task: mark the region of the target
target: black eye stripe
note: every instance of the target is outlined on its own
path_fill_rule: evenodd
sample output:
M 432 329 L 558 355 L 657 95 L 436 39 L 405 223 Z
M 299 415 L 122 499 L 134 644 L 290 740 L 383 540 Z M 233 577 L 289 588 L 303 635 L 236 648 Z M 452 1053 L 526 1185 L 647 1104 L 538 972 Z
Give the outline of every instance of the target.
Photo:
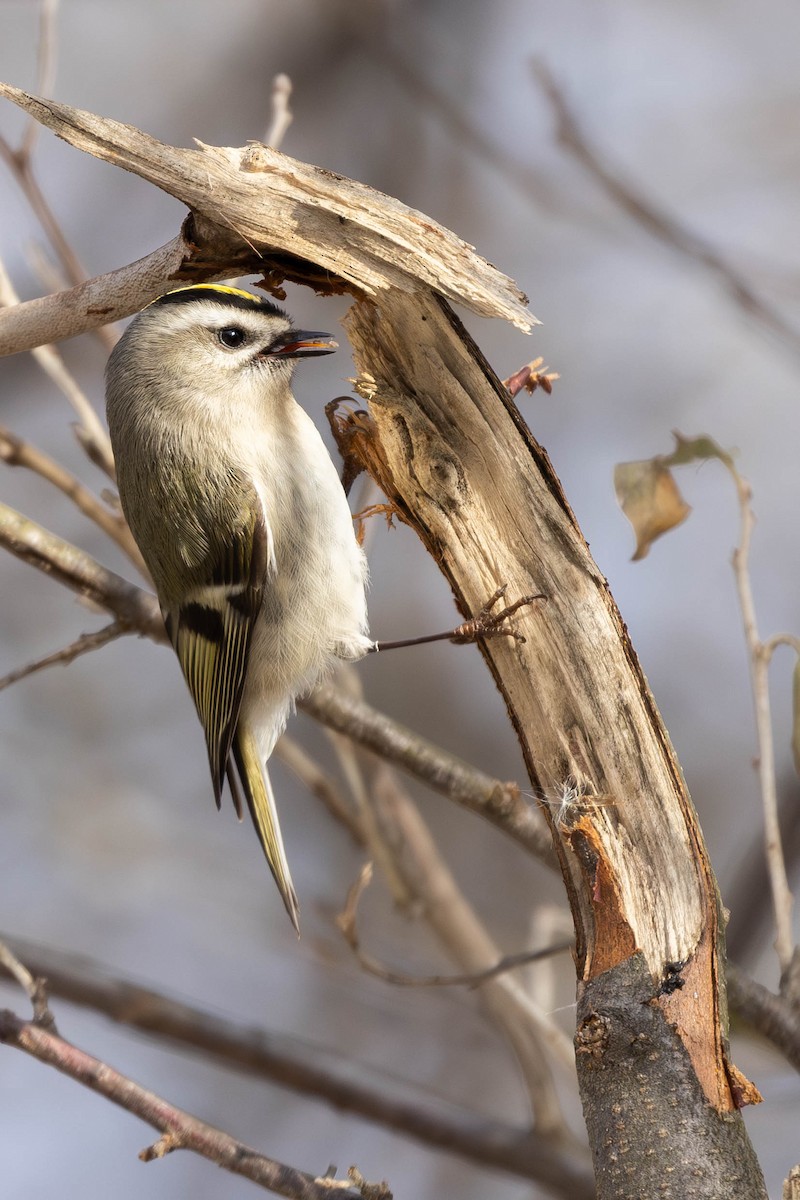
M 227 326 L 217 330 L 217 335 L 218 339 L 222 345 L 229 349 L 235 349 L 245 344 L 248 338 L 247 332 L 240 327 L 234 326 Z

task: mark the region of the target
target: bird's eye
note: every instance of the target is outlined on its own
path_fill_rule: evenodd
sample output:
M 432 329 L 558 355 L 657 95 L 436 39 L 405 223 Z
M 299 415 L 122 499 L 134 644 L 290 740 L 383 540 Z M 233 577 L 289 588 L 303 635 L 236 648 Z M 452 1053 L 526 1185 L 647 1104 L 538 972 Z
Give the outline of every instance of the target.
M 245 331 L 238 327 L 226 327 L 218 330 L 217 335 L 218 339 L 223 346 L 230 349 L 235 349 L 243 345 L 247 339 L 247 335 Z

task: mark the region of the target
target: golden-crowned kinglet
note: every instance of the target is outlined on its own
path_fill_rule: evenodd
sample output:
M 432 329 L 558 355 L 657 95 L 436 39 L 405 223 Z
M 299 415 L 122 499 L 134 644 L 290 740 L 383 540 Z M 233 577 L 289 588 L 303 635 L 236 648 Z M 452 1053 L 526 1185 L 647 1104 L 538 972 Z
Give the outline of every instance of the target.
M 249 293 L 220 285 L 198 285 L 169 292 L 143 310 L 132 322 L 111 355 L 106 372 L 107 414 L 123 510 L 155 583 L 165 623 L 204 728 L 217 806 L 226 775 L 241 817 L 240 783 L 267 859 L 293 923 L 298 928 L 298 911 L 266 765 L 294 702 L 338 659 L 356 660 L 370 649 L 365 599 L 366 567 L 337 471 L 312 421 L 295 400 L 290 387 L 295 358 L 331 353 L 337 346 L 326 334 L 296 330 L 280 308 Z

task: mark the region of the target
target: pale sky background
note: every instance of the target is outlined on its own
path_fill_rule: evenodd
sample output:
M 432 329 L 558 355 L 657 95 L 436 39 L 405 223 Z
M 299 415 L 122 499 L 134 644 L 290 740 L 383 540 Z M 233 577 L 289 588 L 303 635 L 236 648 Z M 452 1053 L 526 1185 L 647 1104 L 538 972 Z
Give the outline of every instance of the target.
M 664 211 L 706 240 L 800 331 L 800 12 L 787 0 L 657 4 L 649 0 L 438 0 L 96 2 L 61 0 L 55 98 L 138 126 L 168 143 L 238 145 L 265 134 L 273 74 L 293 77 L 295 118 L 282 149 L 391 193 L 447 225 L 518 281 L 544 325 L 532 335 L 461 314 L 501 377 L 537 353 L 563 375 L 553 395 L 523 399 L 520 406 L 549 455 L 626 621 L 688 778 L 736 937 L 737 922 L 765 899 L 760 884 L 744 887 L 741 863 L 757 852 L 760 830 L 751 699 L 730 561 L 738 529 L 734 491 L 718 465 L 685 469 L 678 480 L 694 514 L 641 563 L 630 563 L 634 539 L 613 498 L 613 464 L 670 450 L 672 429 L 711 435 L 737 458 L 754 489 L 753 579 L 762 634 L 800 627 L 798 496 L 800 343 L 776 340 L 732 301 L 719 280 L 637 227 L 555 141 L 553 115 L 531 72 L 535 57 L 549 65 L 593 144 Z M 304 923 L 301 943 L 295 940 L 250 828 L 214 811 L 202 737 L 175 660 L 161 648 L 131 639 L 17 685 L 0 696 L 0 929 L 87 954 L 132 977 L 224 1013 L 342 1051 L 476 1112 L 522 1122 L 526 1107 L 514 1067 L 468 991 L 398 990 L 362 975 L 332 924 L 362 860 L 343 833 L 279 766 L 273 772 Z M 55 1001 L 63 1034 L 137 1079 L 266 1152 L 309 1171 L 357 1163 L 368 1178 L 388 1178 L 397 1197 L 519 1200 L 544 1194 L 522 1181 L 480 1170 L 278 1089 L 201 1063 Z M 0 1071 L 0 1132 L 5 1196 L 238 1200 L 252 1186 L 185 1154 L 144 1167 L 135 1155 L 152 1138 L 144 1126 L 39 1065 L 7 1050 Z M 521 758 L 477 649 L 445 646 L 370 659 L 358 668 L 368 700 L 502 779 L 523 779 Z M 37 176 L 72 244 L 93 275 L 127 263 L 172 238 L 185 214 L 178 202 L 42 133 L 36 153 Z M 413 788 L 458 879 L 506 953 L 532 945 L 531 914 L 542 900 L 566 907 L 559 884 L 493 830 L 421 789 Z M 408 529 L 372 533 L 371 626 L 376 637 L 395 638 L 447 628 L 458 618 L 446 586 Z M 0 674 L 102 623 L 33 569 L 3 557 Z M 734 1061 L 757 1081 L 768 1103 L 745 1114 L 774 1198 L 797 1155 L 800 1083 L 775 1054 L 735 1033 Z M 71 442 L 69 409 L 27 357 L 0 361 L 0 421 L 67 462 L 98 490 L 104 483 Z M 396 967 L 418 974 L 452 970 L 431 937 L 394 912 L 381 883 L 374 884 L 363 909 L 367 946 Z M 2 467 L 3 498 L 121 571 L 128 570 L 99 533 L 39 480 Z M 0 168 L 0 251 L 23 298 L 41 294 L 29 249 L 42 235 L 9 173 Z M 38 6 L 29 0 L 0 0 L 0 79 L 35 91 Z M 335 357 L 301 365 L 296 394 L 323 426 L 323 401 L 346 390 L 351 368 L 345 346 Z M 785 651 L 772 672 L 779 777 L 785 800 L 797 813 L 798 789 L 789 754 L 791 665 Z M 94 338 L 65 343 L 65 357 L 100 411 L 104 352 Z M 305 327 L 336 330 L 347 304 L 291 288 L 286 307 Z M 778 981 L 769 920 L 741 952 L 770 987 Z M 575 983 L 564 965 L 553 1006 L 571 1034 Z M 0 132 L 14 142 L 23 126 L 20 113 L 3 105 Z M 302 716 L 291 728 L 310 748 L 323 743 Z M 25 1011 L 17 991 L 0 985 L 0 1002 Z

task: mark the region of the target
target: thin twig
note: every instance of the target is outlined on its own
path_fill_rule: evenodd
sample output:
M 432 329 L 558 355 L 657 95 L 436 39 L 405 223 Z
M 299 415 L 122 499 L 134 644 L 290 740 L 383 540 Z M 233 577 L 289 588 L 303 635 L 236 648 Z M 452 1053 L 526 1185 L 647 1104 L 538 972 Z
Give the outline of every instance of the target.
M 793 898 L 789 886 L 779 824 L 774 745 L 769 688 L 769 662 L 771 654 L 760 640 L 749 569 L 749 556 L 754 519 L 751 503 L 751 487 L 730 461 L 726 466 L 735 484 L 740 510 L 740 528 L 739 543 L 733 555 L 733 565 L 748 655 L 755 712 L 758 747 L 758 768 L 765 826 L 765 847 L 776 926 L 776 950 L 782 971 L 787 970 L 792 961 L 794 945 L 792 922 Z
M 726 261 L 719 251 L 667 213 L 635 186 L 624 180 L 622 171 L 608 163 L 582 130 L 563 93 L 545 64 L 535 60 L 532 65 L 533 74 L 551 105 L 557 124 L 557 136 L 561 145 L 576 158 L 617 204 L 644 229 L 657 239 L 693 262 L 702 266 L 720 282 L 734 301 L 748 316 L 758 321 L 796 354 L 800 354 L 800 331 L 790 324 L 779 310 L 758 294 L 748 279 Z
M 115 512 L 110 509 L 63 466 L 41 450 L 0 425 L 0 458 L 11 466 L 21 466 L 34 472 L 52 484 L 71 499 L 79 510 L 93 521 L 122 549 L 145 578 L 149 577 L 144 561 L 121 512 Z
M 0 691 L 36 673 L 55 665 L 68 665 L 80 656 L 100 648 L 129 632 L 120 622 L 116 621 L 98 631 L 82 635 L 68 646 L 15 670 L 0 678 Z
M 289 103 L 292 91 L 292 83 L 288 75 L 281 73 L 274 76 L 271 95 L 271 122 L 264 138 L 264 144 L 274 149 L 279 149 L 286 133 L 293 120 L 293 115 Z
M 31 1003 L 36 1023 L 55 1031 L 55 1022 L 49 1008 L 46 984 L 43 978 L 34 976 L 13 952 L 5 941 L 0 940 L 0 967 L 13 977 L 25 992 Z
M 40 16 L 37 46 L 37 90 L 40 95 L 49 96 L 52 92 L 55 83 L 58 42 L 56 34 L 56 28 L 59 0 L 40 0 Z M 18 152 L 23 161 L 30 161 L 41 127 L 33 117 L 29 116 Z
M 111 479 L 115 479 L 113 456 L 108 435 L 90 402 L 66 367 L 60 354 L 52 345 L 45 344 L 32 348 L 30 352 L 37 363 L 67 398 L 80 420 L 79 439 L 89 455 L 105 472 Z M 19 306 L 20 301 L 4 265 L 0 259 L 0 306 L 9 309 Z
M 261 1154 L 231 1136 L 182 1110 L 123 1075 L 110 1066 L 54 1034 L 20 1018 L 7 1009 L 0 1013 L 0 1042 L 17 1048 L 91 1089 L 152 1126 L 162 1135 L 158 1142 L 142 1151 L 139 1156 L 144 1161 L 149 1161 L 175 1149 L 190 1150 L 234 1174 L 240 1175 L 279 1195 L 297 1200 L 332 1200 L 332 1192 L 338 1200 L 363 1200 L 364 1191 L 305 1173 Z M 385 1185 L 376 1195 L 391 1200 L 391 1194 Z
M 558 1147 L 552 1140 L 454 1106 L 431 1103 L 430 1096 L 417 1090 L 409 1097 L 407 1084 L 398 1095 L 395 1081 L 362 1065 L 354 1075 L 352 1063 L 320 1046 L 248 1025 L 240 1024 L 122 978 L 84 956 L 9 938 L 13 951 L 46 979 L 52 995 L 104 1014 L 116 1022 L 185 1049 L 201 1051 L 205 1057 L 272 1082 L 472 1162 L 501 1169 L 548 1185 L 567 1200 L 590 1200 L 594 1193 L 584 1147 Z
M 770 662 L 772 657 L 777 649 L 781 646 L 786 646 L 793 650 L 798 657 L 800 657 L 800 637 L 790 634 L 783 633 L 774 635 L 762 644 L 762 652 L 767 662 Z
M 15 150 L 0 134 L 0 154 L 13 174 L 61 263 L 67 277 L 73 285 L 86 281 L 87 273 L 63 232 L 38 183 L 33 169 L 32 158 L 36 142 L 41 131 L 41 125 L 33 116 L 29 116 L 19 147 Z M 37 89 L 39 94 L 46 97 L 50 95 L 55 84 L 57 43 L 56 28 L 59 0 L 41 0 L 38 44 Z M 101 326 L 94 331 L 109 352 L 117 342 L 117 334 L 111 326 Z
M 372 863 L 368 862 L 362 868 L 359 877 L 349 890 L 344 910 L 335 920 L 361 967 L 368 973 L 395 986 L 421 988 L 463 986 L 474 988 L 507 972 L 570 950 L 575 942 L 571 939 L 536 950 L 504 956 L 493 966 L 481 971 L 457 974 L 420 976 L 398 972 L 389 968 L 363 949 L 357 929 L 356 916 L 361 895 L 372 879 Z

